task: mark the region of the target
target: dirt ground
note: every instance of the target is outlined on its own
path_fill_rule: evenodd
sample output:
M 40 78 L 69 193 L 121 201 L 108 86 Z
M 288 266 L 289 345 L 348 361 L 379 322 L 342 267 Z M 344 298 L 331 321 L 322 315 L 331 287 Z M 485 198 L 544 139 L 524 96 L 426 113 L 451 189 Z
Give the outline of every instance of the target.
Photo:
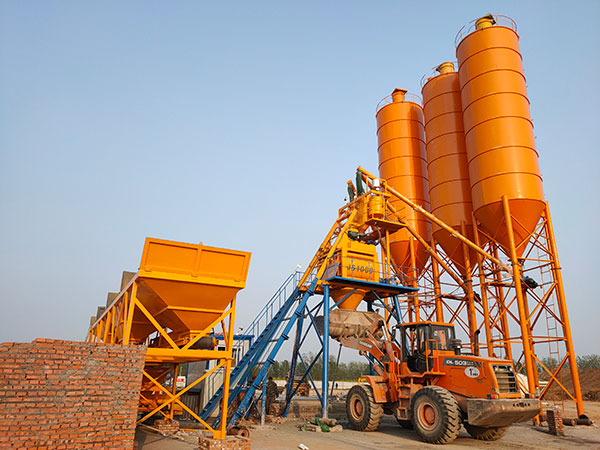
M 349 429 L 336 433 L 328 433 L 302 432 L 297 429 L 304 421 L 297 419 L 291 419 L 280 425 L 272 425 L 268 424 L 263 427 L 257 426 L 251 430 L 252 448 L 270 450 L 296 449 L 302 443 L 312 450 L 396 449 L 400 448 L 417 449 L 431 446 L 420 441 L 413 431 L 402 429 L 391 416 L 385 416 L 377 432 L 365 433 Z M 556 449 L 567 449 L 580 447 L 596 449 L 600 449 L 600 429 L 598 425 L 588 426 L 565 427 L 566 437 L 558 437 L 548 434 L 546 428 L 533 426 L 528 424 L 513 425 L 505 437 L 495 442 L 482 442 L 471 439 L 463 428 L 458 439 L 451 444 L 441 447 L 448 450 L 462 448 L 519 449 L 537 449 L 541 448 Z M 140 450 L 181 450 L 197 448 L 197 437 L 193 431 L 179 440 L 137 431 L 136 439 Z M 585 402 L 586 414 L 596 422 L 600 424 L 600 402 Z M 575 408 L 573 404 L 566 404 L 564 417 L 574 417 Z M 340 422 L 345 426 L 345 420 Z
M 600 369 L 585 369 L 579 371 L 581 389 L 584 400 L 600 401 Z M 560 372 L 558 379 L 570 392 L 573 392 L 573 387 L 569 369 L 565 367 Z M 560 387 L 555 384 L 550 389 L 547 398 L 559 398 L 564 395 Z M 544 371 L 540 375 L 540 379 L 548 381 L 549 377 Z

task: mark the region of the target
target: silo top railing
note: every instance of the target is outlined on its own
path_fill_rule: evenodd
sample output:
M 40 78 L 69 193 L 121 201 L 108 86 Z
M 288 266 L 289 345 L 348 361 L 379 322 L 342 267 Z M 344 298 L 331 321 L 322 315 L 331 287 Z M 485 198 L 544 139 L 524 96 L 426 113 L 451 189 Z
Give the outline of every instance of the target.
M 458 32 L 455 38 L 455 47 L 457 47 L 463 39 L 465 37 L 471 33 L 476 30 L 476 23 L 479 19 L 478 17 L 462 27 Z M 513 31 L 517 32 L 517 28 L 516 23 L 513 19 L 507 16 L 501 15 L 492 15 L 495 22 L 495 26 L 500 26 L 512 29 Z
M 423 75 L 420 81 L 420 85 L 421 89 L 423 88 L 425 84 L 429 81 L 430 78 L 433 78 L 439 75 L 440 75 L 438 71 L 437 70 L 439 66 L 436 66 L 432 68 L 431 67 L 430 71 Z M 458 62 L 455 60 L 451 61 L 448 62 L 450 62 L 454 65 L 455 71 L 457 70 L 458 66 Z
M 422 106 L 422 101 L 421 97 L 415 94 L 409 93 L 405 93 L 403 102 L 412 102 Z M 376 107 L 376 113 L 380 111 L 381 109 L 389 104 L 393 103 L 393 96 L 389 95 L 381 100 Z

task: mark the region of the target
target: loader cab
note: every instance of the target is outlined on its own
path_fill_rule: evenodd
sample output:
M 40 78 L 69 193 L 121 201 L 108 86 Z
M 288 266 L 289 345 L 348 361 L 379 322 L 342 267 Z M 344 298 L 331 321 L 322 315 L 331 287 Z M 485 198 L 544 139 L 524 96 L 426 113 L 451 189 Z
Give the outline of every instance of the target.
M 457 342 L 455 335 L 454 325 L 445 323 L 435 322 L 416 322 L 414 323 L 407 323 L 400 326 L 401 336 L 401 342 L 403 359 L 411 371 L 422 373 L 433 369 L 432 358 L 441 353 L 456 353 Z

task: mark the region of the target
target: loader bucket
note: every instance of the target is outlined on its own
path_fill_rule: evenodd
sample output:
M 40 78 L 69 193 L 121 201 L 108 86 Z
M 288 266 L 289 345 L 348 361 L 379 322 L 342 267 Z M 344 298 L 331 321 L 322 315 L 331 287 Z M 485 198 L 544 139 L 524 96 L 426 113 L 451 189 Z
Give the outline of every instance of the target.
M 368 330 L 373 329 L 373 325 L 385 319 L 377 313 L 373 312 L 360 311 L 340 309 L 335 309 L 329 313 L 329 336 L 335 339 L 354 337 L 359 338 L 367 337 Z M 317 326 L 321 335 L 323 334 L 323 316 L 316 317 Z M 380 330 L 376 333 L 375 337 L 379 338 L 383 335 Z
M 484 427 L 495 427 L 508 426 L 514 423 L 527 421 L 541 412 L 541 404 L 539 399 L 479 399 L 481 398 L 473 399 L 469 398 L 467 401 L 467 409 L 468 423 L 472 425 Z

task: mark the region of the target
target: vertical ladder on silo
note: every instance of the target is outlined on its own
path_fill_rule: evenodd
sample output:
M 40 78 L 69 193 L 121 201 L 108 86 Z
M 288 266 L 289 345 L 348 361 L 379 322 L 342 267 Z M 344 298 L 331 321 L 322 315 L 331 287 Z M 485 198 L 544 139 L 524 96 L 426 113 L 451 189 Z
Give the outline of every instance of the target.
M 557 319 L 559 315 L 557 311 L 556 298 L 556 291 L 549 295 L 544 311 L 545 313 L 546 329 L 548 340 L 549 365 L 548 369 L 553 373 L 558 368 L 561 362 L 560 346 L 559 327 Z M 540 284 L 544 289 L 544 297 L 546 294 L 545 284 L 552 283 L 553 278 L 550 264 L 540 266 Z M 555 387 L 551 393 L 551 398 L 555 405 L 560 403 L 564 411 L 564 391 Z M 556 375 L 557 380 L 562 384 L 562 369 Z M 540 249 L 538 247 L 538 261 L 542 258 Z M 550 289 L 555 288 L 552 285 Z

